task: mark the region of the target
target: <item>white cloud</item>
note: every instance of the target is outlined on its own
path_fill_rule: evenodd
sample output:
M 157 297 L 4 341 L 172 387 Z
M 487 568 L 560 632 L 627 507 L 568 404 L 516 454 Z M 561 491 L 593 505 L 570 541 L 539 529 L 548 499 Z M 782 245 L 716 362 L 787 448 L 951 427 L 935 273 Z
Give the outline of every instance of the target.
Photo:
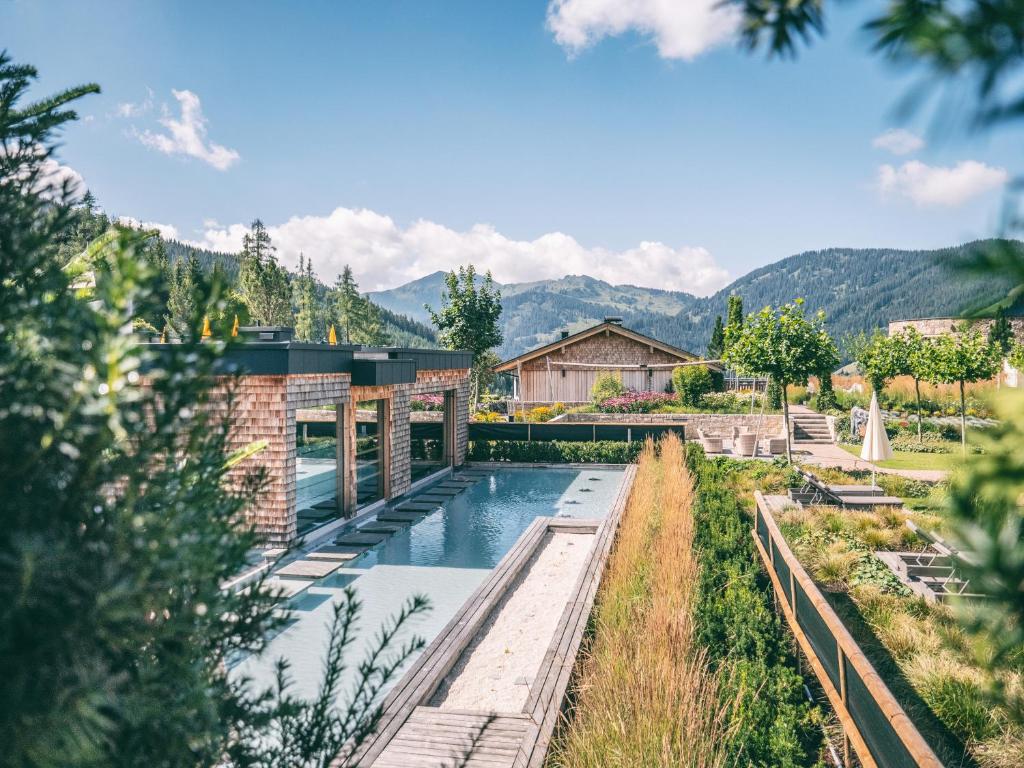
M 895 155 L 905 155 L 922 149 L 926 144 L 920 136 L 904 129 L 890 129 L 875 138 L 872 142 L 873 147 L 887 151 Z
M 188 90 L 172 90 L 172 93 L 179 103 L 180 109 L 180 119 L 174 119 L 165 104 L 159 122 L 169 133 L 158 133 L 148 130 L 136 134 L 140 141 L 147 146 L 169 155 L 180 154 L 196 158 L 221 171 L 226 170 L 241 158 L 237 151 L 210 141 L 207 136 L 207 120 L 202 112 L 199 96 Z
M 38 166 L 38 173 L 32 190 L 47 200 L 60 199 L 64 202 L 75 202 L 87 189 L 84 179 L 78 171 L 57 161 L 54 157 L 42 157 L 44 150 L 37 146 L 31 151 L 42 160 Z M 20 150 L 20 144 L 12 142 L 6 148 L 0 145 L 0 155 L 17 156 Z M 22 181 L 28 180 L 28 169 L 19 163 L 20 171 L 15 175 Z
M 176 227 L 172 225 L 149 221 L 141 221 L 133 217 L 125 216 L 119 216 L 118 221 L 123 225 L 137 229 L 150 230 L 157 230 L 164 239 L 181 240 L 180 236 Z
M 533 240 L 513 240 L 486 223 L 461 232 L 427 220 L 419 220 L 402 229 L 390 217 L 368 210 L 339 207 L 328 215 L 293 217 L 279 226 L 267 226 L 283 264 L 295 267 L 300 253 L 311 259 L 320 278 L 331 284 L 346 263 L 352 266 L 363 290 L 386 289 L 433 272 L 471 263 L 481 271 L 490 269 L 498 282 L 517 282 L 557 278 L 570 274 L 587 274 L 614 284 L 627 283 L 707 295 L 727 284 L 729 277 L 704 247 L 673 247 L 660 242 L 645 241 L 625 251 L 585 247 L 571 236 L 558 232 L 545 234 Z M 217 250 L 237 252 L 248 229 L 243 223 L 206 229 L 198 245 Z
M 652 39 L 661 58 L 690 60 L 710 49 L 733 39 L 739 23 L 739 12 L 733 5 L 724 6 L 717 0 L 550 0 L 547 11 L 547 24 L 557 42 L 574 55 L 604 38 L 632 31 Z
M 963 161 L 952 167 L 931 166 L 915 160 L 906 162 L 897 168 L 887 164 L 880 166 L 878 173 L 878 186 L 884 197 L 893 196 L 907 198 L 919 206 L 958 206 L 986 192 L 1003 186 L 1009 178 L 1006 169 L 990 166 L 974 160 Z

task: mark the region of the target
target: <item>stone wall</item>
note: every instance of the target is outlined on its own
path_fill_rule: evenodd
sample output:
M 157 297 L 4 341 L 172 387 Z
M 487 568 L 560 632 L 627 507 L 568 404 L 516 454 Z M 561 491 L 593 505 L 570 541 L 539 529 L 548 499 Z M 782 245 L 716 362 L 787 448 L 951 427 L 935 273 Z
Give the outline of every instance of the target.
M 730 435 L 733 427 L 747 427 L 756 430 L 760 425 L 760 431 L 764 436 L 782 434 L 783 418 L 781 414 L 685 414 L 678 413 L 626 414 L 575 413 L 563 415 L 552 421 L 564 423 L 606 423 L 629 424 L 683 424 L 687 439 L 697 439 L 697 429 L 713 434 Z
M 915 327 L 921 335 L 927 337 L 934 337 L 945 333 L 956 332 L 964 321 L 962 318 L 927 318 L 921 319 L 894 321 L 889 323 L 888 330 L 889 335 L 893 335 L 909 327 Z M 1015 337 L 1020 341 L 1024 341 L 1024 317 L 1008 318 Z M 988 318 L 971 321 L 972 326 L 987 335 L 993 321 Z

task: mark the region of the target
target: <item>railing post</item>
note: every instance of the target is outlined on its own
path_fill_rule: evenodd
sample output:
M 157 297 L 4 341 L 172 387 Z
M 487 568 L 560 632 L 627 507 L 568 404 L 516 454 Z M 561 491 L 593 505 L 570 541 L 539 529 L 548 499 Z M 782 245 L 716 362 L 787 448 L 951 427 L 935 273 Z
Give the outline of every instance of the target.
M 837 644 L 837 656 L 840 680 L 840 696 L 844 709 L 849 713 L 846 670 L 845 667 L 845 655 L 841 646 Z M 849 765 L 851 761 L 850 755 L 851 747 L 851 743 L 845 727 L 843 729 L 843 759 L 845 765 Z

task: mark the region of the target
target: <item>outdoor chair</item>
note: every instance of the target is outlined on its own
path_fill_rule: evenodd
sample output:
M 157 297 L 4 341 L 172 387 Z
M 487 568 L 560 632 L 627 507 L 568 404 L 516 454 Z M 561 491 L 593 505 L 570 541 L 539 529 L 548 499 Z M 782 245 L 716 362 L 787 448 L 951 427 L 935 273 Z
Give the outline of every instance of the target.
M 779 436 L 772 436 L 765 438 L 762 443 L 764 453 L 772 456 L 785 454 L 786 446 L 786 438 L 784 434 Z
M 735 455 L 748 456 L 755 456 L 757 448 L 757 437 L 756 433 L 750 432 L 741 432 L 733 441 L 733 452 Z
M 698 438 L 705 452 L 709 454 L 719 454 L 723 452 L 723 438 L 720 436 L 707 434 L 702 430 L 698 430 Z

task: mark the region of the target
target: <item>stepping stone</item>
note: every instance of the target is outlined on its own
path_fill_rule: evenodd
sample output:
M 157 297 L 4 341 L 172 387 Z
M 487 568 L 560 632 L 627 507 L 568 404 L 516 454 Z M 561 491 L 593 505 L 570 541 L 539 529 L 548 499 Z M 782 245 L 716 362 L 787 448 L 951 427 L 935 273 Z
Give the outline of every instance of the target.
M 385 522 L 408 523 L 410 524 L 418 521 L 424 517 L 424 513 L 416 510 L 408 510 L 404 509 L 396 509 L 381 511 L 377 516 L 378 521 Z
M 309 508 L 307 509 L 299 510 L 297 513 L 297 519 L 302 520 L 308 520 L 317 521 L 326 519 L 336 514 L 335 510 L 317 509 Z
M 436 502 L 422 501 L 418 500 L 403 502 L 396 507 L 396 510 L 405 511 L 416 511 L 424 514 L 435 511 L 441 508 L 441 504 Z
M 362 533 L 357 531 L 341 535 L 335 539 L 335 543 L 341 545 L 354 545 L 373 546 L 383 541 L 389 537 L 385 534 L 369 533 Z
M 451 496 L 444 495 L 428 494 L 424 494 L 416 497 L 415 501 L 425 503 L 434 503 L 437 507 L 450 500 Z
M 271 548 L 263 551 L 262 556 L 265 560 L 275 560 L 286 554 L 288 550 L 285 548 Z
M 445 495 L 451 497 L 455 496 L 462 492 L 464 488 L 460 486 L 455 487 L 444 485 L 439 485 L 429 490 L 429 493 L 435 495 Z
M 307 555 L 308 559 L 319 560 L 335 561 L 343 563 L 356 558 L 360 556 L 367 549 L 347 546 L 337 546 L 327 545 Z
M 313 509 L 322 510 L 326 510 L 337 511 L 337 498 L 332 498 L 330 499 L 324 500 L 311 505 Z
M 380 522 L 375 523 L 371 522 L 358 528 L 359 532 L 377 534 L 391 535 L 402 530 L 405 526 Z
M 442 482 L 438 487 L 447 488 L 457 488 L 462 489 L 470 487 L 476 484 L 479 481 L 470 479 L 464 480 L 455 479 Z
M 282 598 L 291 598 L 308 590 L 313 583 L 313 580 L 303 579 L 273 579 L 265 582 L 265 587 L 268 591 L 277 592 Z
M 336 570 L 340 567 L 340 563 L 322 560 L 297 560 L 275 571 L 275 576 L 282 579 L 292 578 L 313 579 L 323 578 Z

